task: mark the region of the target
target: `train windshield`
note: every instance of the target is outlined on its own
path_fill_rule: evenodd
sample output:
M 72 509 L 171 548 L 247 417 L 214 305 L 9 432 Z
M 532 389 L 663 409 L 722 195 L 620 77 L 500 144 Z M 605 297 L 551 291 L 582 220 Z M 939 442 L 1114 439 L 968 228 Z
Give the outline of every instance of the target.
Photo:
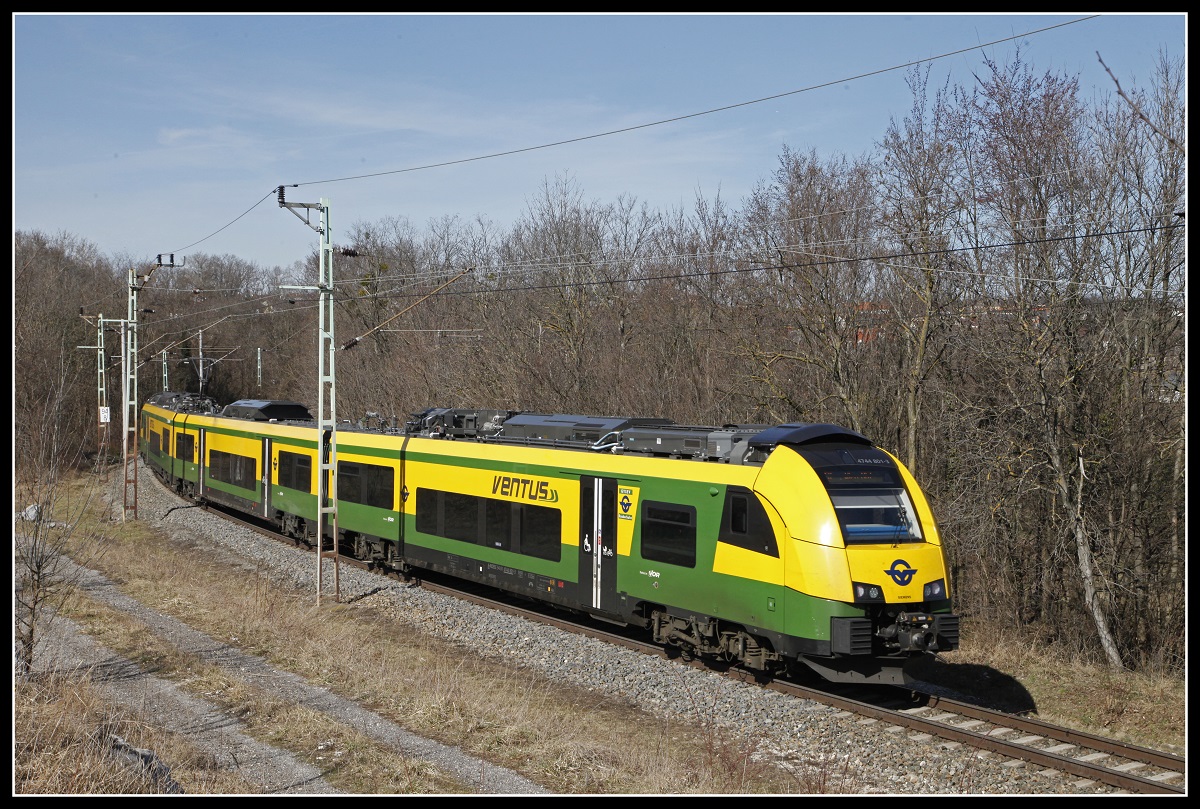
M 846 544 L 888 544 L 920 542 L 923 536 L 914 506 L 894 461 L 885 453 L 873 447 L 854 444 L 828 444 L 796 447 L 798 451 L 813 467 L 822 480 L 830 496 Z

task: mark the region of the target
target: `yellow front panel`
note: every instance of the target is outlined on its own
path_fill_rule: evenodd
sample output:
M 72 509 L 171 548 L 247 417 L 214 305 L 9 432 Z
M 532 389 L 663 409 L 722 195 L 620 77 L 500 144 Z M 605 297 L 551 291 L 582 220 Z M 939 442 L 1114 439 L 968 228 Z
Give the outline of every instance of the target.
M 831 547 L 826 544 L 792 539 L 788 541 L 790 556 L 787 561 L 786 585 L 790 589 L 819 598 L 841 601 L 851 601 L 851 572 L 847 564 L 846 551 L 839 547 Z
M 891 603 L 921 603 L 924 584 L 937 579 L 945 579 L 945 574 L 940 547 L 921 544 L 917 545 L 855 546 L 848 550 L 850 573 L 855 581 L 873 584 L 882 586 L 886 602 Z

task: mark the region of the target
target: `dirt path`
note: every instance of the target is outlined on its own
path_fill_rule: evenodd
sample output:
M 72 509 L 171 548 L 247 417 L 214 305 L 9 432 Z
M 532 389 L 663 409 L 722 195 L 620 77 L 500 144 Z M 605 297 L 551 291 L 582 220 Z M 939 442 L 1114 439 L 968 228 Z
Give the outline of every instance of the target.
M 318 769 L 295 758 L 290 752 L 256 741 L 243 733 L 239 722 L 208 703 L 187 694 L 170 682 L 146 672 L 93 641 L 68 620 L 56 618 L 35 659 L 36 670 L 90 671 L 92 679 L 111 694 L 114 700 L 132 708 L 158 727 L 184 734 L 199 747 L 249 781 L 261 785 L 265 793 L 328 794 L 339 792 L 322 778 Z M 247 655 L 121 593 L 98 572 L 83 570 L 82 586 L 89 596 L 148 625 L 155 635 L 179 649 L 223 668 L 230 675 L 260 686 L 268 685 L 274 696 L 324 713 L 366 734 L 403 757 L 424 759 L 464 785 L 462 794 L 544 794 L 549 791 L 512 771 L 491 764 L 454 748 L 414 735 L 386 719 L 293 674 L 275 669 L 258 657 Z

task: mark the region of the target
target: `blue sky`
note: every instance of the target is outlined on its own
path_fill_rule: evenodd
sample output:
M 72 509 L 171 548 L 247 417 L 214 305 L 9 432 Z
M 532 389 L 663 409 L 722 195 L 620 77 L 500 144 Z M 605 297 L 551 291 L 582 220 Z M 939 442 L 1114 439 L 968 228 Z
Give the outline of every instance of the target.
M 317 248 L 318 236 L 276 202 L 272 189 L 286 183 L 289 202 L 329 202 L 333 242 L 340 245 L 350 225 L 403 216 L 421 231 L 432 219 L 483 217 L 504 228 L 520 217 L 545 183 L 570 176 L 587 200 L 614 203 L 622 194 L 659 210 L 692 207 L 698 195 L 735 205 L 776 168 L 783 146 L 824 156 L 870 152 L 893 118 L 901 120 L 912 105 L 904 65 L 931 59 L 931 84 L 968 81 L 987 55 L 1006 63 L 1018 50 L 1033 69 L 1079 75 L 1085 97 L 1116 91 L 1097 54 L 1126 89 L 1149 86 L 1160 51 L 1179 59 L 1186 55 L 1186 14 L 882 15 L 117 15 L 13 14 L 13 228 L 82 237 L 116 260 L 149 261 L 158 253 L 232 254 L 265 266 L 288 266 Z

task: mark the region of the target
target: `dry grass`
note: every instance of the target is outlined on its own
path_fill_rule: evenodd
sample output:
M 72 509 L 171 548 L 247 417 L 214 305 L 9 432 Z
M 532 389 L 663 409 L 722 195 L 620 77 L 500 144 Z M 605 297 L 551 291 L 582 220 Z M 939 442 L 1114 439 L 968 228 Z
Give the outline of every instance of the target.
M 470 792 L 470 786 L 456 782 L 419 760 L 404 760 L 402 756 L 381 755 L 377 742 L 324 714 L 276 697 L 269 688 L 248 682 L 192 654 L 177 650 L 126 613 L 86 600 L 69 617 L 89 627 L 92 635 L 101 643 L 161 677 L 168 678 L 194 696 L 204 699 L 223 713 L 238 720 L 243 733 L 291 753 L 322 771 L 326 781 L 349 793 L 428 793 L 433 794 Z
M 368 604 L 315 606 L 310 592 L 284 592 L 255 571 L 243 569 L 231 576 L 229 563 L 190 543 L 162 536 L 145 523 L 123 523 L 96 567 L 120 584 L 122 590 L 152 608 L 173 615 L 201 631 L 365 705 L 415 733 L 461 748 L 496 764 L 516 769 L 556 792 L 581 794 L 799 792 L 797 777 L 758 760 L 751 745 L 699 723 L 690 727 L 666 724 L 623 703 L 598 701 L 597 694 L 564 687 L 528 672 L 466 654 L 461 648 L 424 636 L 374 611 Z M 242 720 L 246 733 L 286 749 L 321 768 L 329 782 L 358 794 L 469 792 L 472 786 L 452 783 L 419 761 L 405 761 L 396 755 L 380 756 L 376 743 L 325 716 L 278 702 L 271 693 L 163 643 L 152 631 L 126 615 L 85 599 L 69 615 L 107 646 Z M 182 775 L 180 782 L 191 793 L 198 785 Z
M 754 744 L 705 724 L 703 706 L 694 706 L 695 723 L 685 727 L 488 660 L 423 635 L 373 610 L 368 603 L 314 606 L 311 593 L 284 592 L 253 569 L 230 570 L 231 563 L 185 540 L 165 537 L 144 522 L 112 525 L 107 514 L 93 514 L 94 527 L 79 536 L 110 534 L 102 559 L 91 561 L 133 597 L 212 636 L 363 704 L 411 731 L 519 771 L 555 792 L 579 794 L 853 793 L 854 776 L 828 761 L 811 761 L 802 771 L 786 772 L 764 760 Z M 375 742 L 322 714 L 281 702 L 268 691 L 163 643 L 151 630 L 126 616 L 83 598 L 71 617 L 115 651 L 138 662 L 242 720 L 248 734 L 285 749 L 322 769 L 328 781 L 354 794 L 443 793 L 467 790 L 419 761 L 380 752 Z M 240 794 L 253 789 L 222 772 L 180 739 L 151 727 L 98 698 L 85 676 L 21 683 L 13 694 L 17 702 L 15 783 L 17 793 L 136 793 L 156 791 L 141 774 L 115 765 L 95 741 L 98 728 L 115 728 L 135 746 L 152 749 L 171 766 L 172 775 L 189 793 Z M 965 691 L 1032 703 L 1042 718 L 1148 744 L 1183 743 L 1184 683 L 1118 673 L 1059 659 L 1019 638 L 974 631 L 964 626 L 964 647 L 937 667 Z M 973 645 L 974 637 L 987 638 L 987 646 Z
M 210 756 L 197 750 L 185 737 L 157 729 L 132 712 L 110 702 L 92 685 L 88 672 L 39 676 L 14 683 L 14 794 L 164 794 L 170 781 L 188 785 L 188 791 L 207 794 L 244 794 L 255 790 L 234 774 L 219 768 Z M 143 767 L 125 763 L 112 753 L 110 743 L 114 736 L 137 748 L 152 750 L 169 768 L 169 780 L 154 779 Z
M 1186 691 L 1184 679 L 1153 672 L 1116 672 L 1102 664 L 1063 655 L 1039 640 L 1034 632 L 1007 631 L 975 622 L 963 623 L 963 647 L 932 667 L 938 680 L 995 707 L 1023 712 L 1049 722 L 1153 748 L 1183 750 L 1186 740 Z

